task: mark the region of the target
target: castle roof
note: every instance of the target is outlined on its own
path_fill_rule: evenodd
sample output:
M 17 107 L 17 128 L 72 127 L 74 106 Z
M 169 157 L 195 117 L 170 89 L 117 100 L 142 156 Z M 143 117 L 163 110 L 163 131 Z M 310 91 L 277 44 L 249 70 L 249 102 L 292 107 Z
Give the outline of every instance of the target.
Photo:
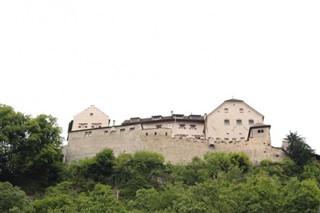
M 262 121 L 264 118 L 264 116 L 252 107 L 242 100 L 232 98 L 232 99 L 225 100 L 224 102 L 217 107 L 211 112 L 208 115 L 208 116 L 219 109 L 222 106 L 226 103 L 233 102 L 243 103 L 245 105 L 253 111 L 262 116 Z
M 152 116 L 148 118 L 132 118 L 128 120 L 126 120 L 121 124 L 124 125 L 140 124 L 147 123 L 151 123 L 168 122 L 172 121 L 175 122 L 179 121 L 186 122 L 197 122 L 204 123 L 204 116 L 200 115 L 190 115 L 186 116 L 183 114 L 174 114 L 170 116 L 162 116 L 160 115 Z

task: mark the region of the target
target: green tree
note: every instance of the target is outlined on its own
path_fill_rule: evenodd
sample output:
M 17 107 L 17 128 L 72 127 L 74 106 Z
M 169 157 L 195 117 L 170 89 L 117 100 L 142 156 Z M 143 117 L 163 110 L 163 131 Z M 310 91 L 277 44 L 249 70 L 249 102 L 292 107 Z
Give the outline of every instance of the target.
M 48 186 L 57 182 L 64 168 L 63 162 L 61 129 L 57 124 L 57 119 L 49 115 L 40 115 L 34 118 L 15 111 L 10 106 L 0 105 L 0 159 L 1 163 L 0 168 L 0 181 L 9 181 L 26 189 L 27 188 L 31 190 Z
M 310 146 L 306 143 L 304 138 L 299 135 L 298 134 L 297 132 L 293 133 L 294 132 L 290 132 L 286 137 L 285 139 L 286 139 L 288 143 L 288 147 L 286 151 L 288 155 L 297 165 L 302 166 L 309 162 L 310 161 L 314 158 L 314 150 L 312 150 Z
M 283 190 L 284 192 L 284 200 L 282 208 L 282 212 L 287 213 L 298 213 L 302 212 L 311 213 L 316 213 L 320 203 L 320 191 L 319 186 L 318 186 L 316 181 L 311 179 L 300 181 L 295 177 L 289 180 Z
M 157 188 L 161 185 L 162 181 L 162 176 L 164 172 L 166 167 L 164 164 L 164 158 L 161 154 L 145 151 L 139 151 L 133 154 L 127 154 L 127 153 L 119 155 L 116 161 L 114 168 L 114 186 L 119 190 L 121 198 L 131 198 L 135 196 L 136 191 L 143 188 L 147 189 L 153 187 Z
M 282 190 L 280 182 L 277 177 L 270 177 L 266 175 L 262 174 L 257 174 L 247 178 L 247 181 L 235 187 L 234 190 L 237 194 L 237 201 L 239 208 L 236 212 L 251 213 L 255 212 L 260 213 L 279 212 L 279 208 L 280 208 L 283 202 L 283 196 L 281 192 Z
M 12 186 L 9 182 L 0 182 L 0 212 L 5 213 L 11 213 L 16 212 L 14 213 L 24 212 L 28 212 L 31 210 L 30 207 L 30 203 L 27 197 L 26 193 L 17 187 Z

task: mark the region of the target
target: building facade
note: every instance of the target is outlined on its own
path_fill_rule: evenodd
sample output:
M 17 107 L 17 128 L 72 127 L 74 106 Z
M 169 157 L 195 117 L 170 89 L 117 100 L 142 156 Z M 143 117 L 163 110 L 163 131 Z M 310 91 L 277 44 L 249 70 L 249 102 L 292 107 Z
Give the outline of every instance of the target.
M 240 141 L 239 140 L 247 138 L 250 127 L 256 124 L 263 123 L 264 116 L 243 101 L 235 99 L 231 99 L 225 101 L 219 106 L 214 110 L 206 116 L 205 125 L 205 131 L 206 139 L 212 139 L 215 141 L 227 140 L 225 141 L 234 140 Z
M 193 157 L 202 157 L 207 152 L 243 152 L 247 154 L 253 163 L 258 163 L 264 159 L 279 161 L 283 159 L 285 155 L 281 148 L 271 146 L 270 131 L 271 126 L 263 124 L 264 116 L 243 101 L 235 99 L 231 99 L 225 101 L 208 115 L 194 115 L 172 114 L 168 116 L 155 115 L 148 118 L 141 118 L 137 117 L 126 120 L 119 126 L 109 125 L 109 117 L 94 106 L 90 107 L 81 113 L 75 116 L 73 121 L 69 123 L 68 144 L 64 150 L 66 163 L 86 157 L 91 157 L 103 149 L 107 148 L 111 148 L 116 156 L 122 153 L 133 153 L 140 150 L 146 150 L 161 153 L 167 161 L 174 163 L 178 163 L 191 161 Z M 87 127 L 82 127 L 83 122 Z M 98 126 L 92 125 L 102 123 Z
M 92 105 L 86 109 L 78 114 L 74 116 L 73 120 L 69 123 L 69 132 L 74 131 L 87 129 L 91 129 L 105 127 L 109 126 L 110 122 L 109 116 L 107 115 L 103 112 L 93 105 Z

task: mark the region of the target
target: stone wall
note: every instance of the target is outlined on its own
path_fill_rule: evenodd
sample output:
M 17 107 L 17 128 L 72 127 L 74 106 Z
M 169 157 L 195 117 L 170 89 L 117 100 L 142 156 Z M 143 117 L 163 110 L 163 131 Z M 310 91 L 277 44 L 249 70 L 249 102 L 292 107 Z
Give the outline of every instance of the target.
M 65 156 L 65 160 L 67 163 L 87 157 L 92 157 L 104 148 L 111 148 L 116 156 L 122 153 L 133 153 L 139 150 L 146 150 L 161 153 L 165 158 L 165 160 L 174 163 L 190 162 L 195 155 L 201 158 L 207 152 L 245 152 L 253 163 L 259 163 L 262 159 L 267 159 L 275 161 L 279 161 L 283 159 L 284 155 L 283 151 L 279 148 L 272 147 L 269 134 L 267 134 L 263 137 L 250 138 L 248 141 L 244 140 L 219 141 L 205 140 L 182 137 L 172 137 L 172 132 L 170 128 L 141 129 L 141 125 L 132 125 L 125 128 L 121 127 L 111 127 L 96 129 L 70 132 L 68 143 L 64 150 Z

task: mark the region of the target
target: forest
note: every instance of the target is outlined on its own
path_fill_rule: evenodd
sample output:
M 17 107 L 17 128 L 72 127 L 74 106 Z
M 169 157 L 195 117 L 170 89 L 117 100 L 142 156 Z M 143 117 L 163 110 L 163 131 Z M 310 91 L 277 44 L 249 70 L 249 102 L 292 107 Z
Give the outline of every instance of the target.
M 108 149 L 103 150 L 94 157 L 81 160 L 67 165 L 63 163 L 61 129 L 57 123 L 57 119 L 50 115 L 39 115 L 34 117 L 15 111 L 12 107 L 5 105 L 0 105 L 0 212 L 7 213 L 14 213 L 25 212 L 29 213 L 96 212 L 130 212 L 134 213 L 151 212 L 161 213 L 170 212 L 192 213 L 219 212 L 258 212 L 281 212 L 285 213 L 317 212 L 320 207 L 320 166 L 315 157 L 315 152 L 297 132 L 290 132 L 285 136 L 288 141 L 287 158 L 281 162 L 275 162 L 264 160 L 258 165 L 252 165 L 248 157 L 243 153 L 228 153 L 208 152 L 201 158 L 196 157 L 191 162 L 178 164 L 167 163 L 161 154 L 145 151 L 140 151 L 133 154 L 125 153 L 115 156 L 112 150 Z

